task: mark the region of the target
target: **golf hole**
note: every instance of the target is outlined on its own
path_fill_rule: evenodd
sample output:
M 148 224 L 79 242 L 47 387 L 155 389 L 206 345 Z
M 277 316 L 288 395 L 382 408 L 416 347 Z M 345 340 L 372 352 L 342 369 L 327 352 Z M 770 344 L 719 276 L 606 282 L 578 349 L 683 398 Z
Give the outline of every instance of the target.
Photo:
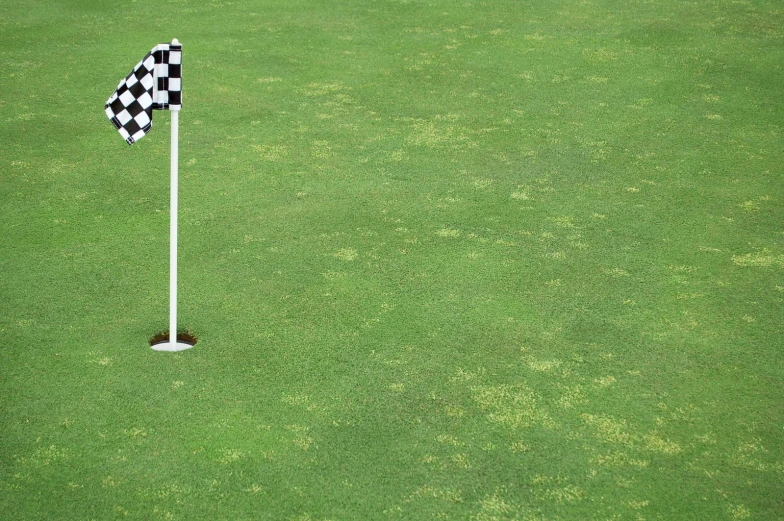
M 193 346 L 197 345 L 198 338 L 192 333 L 185 331 L 181 331 L 177 333 L 177 342 L 187 344 Z M 169 342 L 169 331 L 162 331 L 151 337 L 149 341 L 150 346 Z

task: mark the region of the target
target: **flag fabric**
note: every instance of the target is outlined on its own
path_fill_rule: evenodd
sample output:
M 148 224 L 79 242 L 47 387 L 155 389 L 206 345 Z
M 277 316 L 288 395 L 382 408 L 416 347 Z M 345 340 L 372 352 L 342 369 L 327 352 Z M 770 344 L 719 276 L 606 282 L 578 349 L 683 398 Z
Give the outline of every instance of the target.
M 152 128 L 152 110 L 180 110 L 182 101 L 181 83 L 182 61 L 182 45 L 165 43 L 155 46 L 121 83 L 107 101 L 105 107 L 106 115 L 129 145 L 139 140 Z

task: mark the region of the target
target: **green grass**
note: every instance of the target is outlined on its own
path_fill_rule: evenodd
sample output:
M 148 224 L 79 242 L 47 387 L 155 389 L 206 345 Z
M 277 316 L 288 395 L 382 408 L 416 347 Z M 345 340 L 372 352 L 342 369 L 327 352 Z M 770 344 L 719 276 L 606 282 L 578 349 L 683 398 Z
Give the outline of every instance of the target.
M 784 12 L 776 1 L 377 0 L 197 2 L 18 1 L 0 3 L 0 513 L 13 520 L 215 520 L 772 520 L 784 518 L 784 354 L 784 146 Z M 103 104 L 118 83 L 153 45 L 176 37 L 184 45 L 184 102 L 180 120 L 180 325 L 200 337 L 196 348 L 179 354 L 153 353 L 146 340 L 168 325 L 168 113 L 156 112 L 152 133 L 129 148 L 103 115 Z

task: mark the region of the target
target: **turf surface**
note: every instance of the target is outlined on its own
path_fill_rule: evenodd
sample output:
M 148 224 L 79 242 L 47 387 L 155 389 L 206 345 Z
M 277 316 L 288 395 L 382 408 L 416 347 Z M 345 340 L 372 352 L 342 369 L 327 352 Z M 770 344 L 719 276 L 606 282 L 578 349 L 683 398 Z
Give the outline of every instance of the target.
M 16 1 L 0 3 L 0 513 L 7 519 L 527 520 L 780 519 L 784 516 L 784 436 L 782 324 L 784 313 L 784 140 L 784 15 L 779 1 L 318 0 L 210 2 Z M 199 337 L 197 348 L 176 355 L 152 352 L 146 341 L 168 325 L 168 113 L 156 111 L 152 133 L 129 148 L 103 115 L 103 104 L 117 84 L 153 45 L 177 37 L 184 45 L 184 100 L 180 120 L 180 324 Z

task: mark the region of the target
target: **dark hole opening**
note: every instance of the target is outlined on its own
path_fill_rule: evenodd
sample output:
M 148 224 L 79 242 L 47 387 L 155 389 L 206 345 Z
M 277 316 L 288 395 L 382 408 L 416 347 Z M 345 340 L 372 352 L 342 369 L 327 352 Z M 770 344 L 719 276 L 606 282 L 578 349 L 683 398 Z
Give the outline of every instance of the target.
M 195 335 L 187 331 L 179 331 L 177 334 L 177 342 L 188 344 L 192 346 L 196 345 L 198 340 Z M 157 333 L 151 337 L 149 342 L 150 346 L 169 342 L 169 331 L 163 331 L 158 333 Z

